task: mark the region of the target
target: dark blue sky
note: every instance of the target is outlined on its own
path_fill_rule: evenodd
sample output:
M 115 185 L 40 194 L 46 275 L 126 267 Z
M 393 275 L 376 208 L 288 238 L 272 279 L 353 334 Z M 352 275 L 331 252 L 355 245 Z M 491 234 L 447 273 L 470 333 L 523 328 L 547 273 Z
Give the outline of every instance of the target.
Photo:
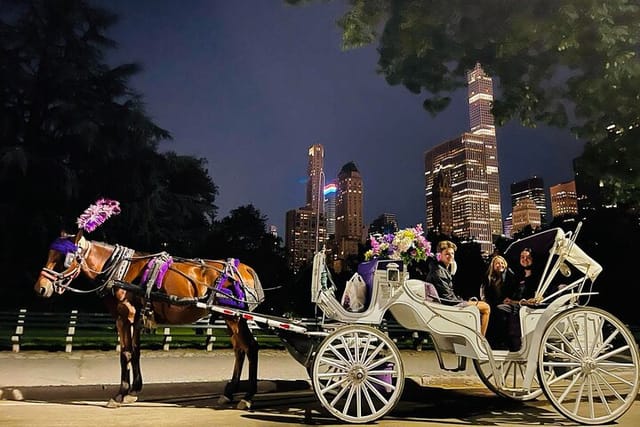
M 414 95 L 401 86 L 390 86 L 376 73 L 377 53 L 374 46 L 350 51 L 340 50 L 340 31 L 335 22 L 346 6 L 341 2 L 318 2 L 300 7 L 287 6 L 282 0 L 185 1 L 165 0 L 93 0 L 120 16 L 120 22 L 107 34 L 120 45 L 108 55 L 110 63 L 138 62 L 144 69 L 130 84 L 143 94 L 151 118 L 175 137 L 161 148 L 208 159 L 209 173 L 219 188 L 219 218 L 240 205 L 252 203 L 284 234 L 285 211 L 305 204 L 306 149 L 316 142 L 325 146 L 325 171 L 328 179 L 335 177 L 343 164 L 353 160 L 364 178 L 364 203 L 366 224 L 383 212 L 396 213 L 401 227 L 424 222 L 424 151 L 469 129 L 465 90 L 457 92 L 448 110 L 433 118 L 421 108 L 423 96 Z M 565 130 L 544 128 L 526 129 L 513 122 L 497 131 L 504 216 L 509 210 L 509 184 L 535 175 L 543 177 L 546 186 L 573 179 L 572 160 L 582 152 L 582 145 Z

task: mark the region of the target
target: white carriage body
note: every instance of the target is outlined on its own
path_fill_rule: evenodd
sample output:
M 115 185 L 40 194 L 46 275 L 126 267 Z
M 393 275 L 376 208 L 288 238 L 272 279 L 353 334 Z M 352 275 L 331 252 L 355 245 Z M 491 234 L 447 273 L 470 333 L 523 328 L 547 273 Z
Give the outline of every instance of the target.
M 587 424 L 596 424 L 613 420 L 628 410 L 638 391 L 638 350 L 632 335 L 619 320 L 603 310 L 588 307 L 584 304 L 592 294 L 591 286 L 602 270 L 601 266 L 575 244 L 580 225 L 574 234 L 557 228 L 533 235 L 515 242 L 507 250 L 505 255 L 511 264 L 517 264 L 520 250 L 531 247 L 544 267 L 536 292 L 540 304 L 534 306 L 523 305 L 519 311 L 522 340 L 520 351 L 492 350 L 490 344 L 480 332 L 480 312 L 474 304 L 453 306 L 440 303 L 430 291 L 432 285 L 410 278 L 401 260 L 380 260 L 368 265 L 375 268 L 364 275 L 370 296 L 362 312 L 351 312 L 344 308 L 335 295 L 336 290 L 325 262 L 324 251 L 317 253 L 313 262 L 312 299 L 326 316 L 326 330 L 340 330 L 339 325 L 367 325 L 378 328 L 388 310 L 403 327 L 409 330 L 428 332 L 431 337 L 442 369 L 463 370 L 467 359 L 471 359 L 484 383 L 497 394 L 520 400 L 529 400 L 538 396 L 544 391 L 557 409 L 572 420 Z M 458 366 L 446 368 L 441 353 L 450 353 L 458 356 Z M 579 403 L 568 404 L 570 395 L 578 402 L 586 399 L 591 408 L 583 409 Z M 589 375 L 598 375 L 604 386 L 592 385 Z M 555 396 L 555 388 L 566 383 L 566 389 Z M 507 384 L 507 374 L 511 370 L 515 379 Z M 328 391 L 337 385 L 329 380 L 325 385 Z M 625 389 L 621 394 L 616 389 L 618 383 Z M 588 397 L 582 395 L 585 387 L 589 388 Z M 603 330 L 614 329 L 604 337 Z M 323 375 L 338 375 L 332 371 Z M 345 415 L 343 420 L 354 421 Z M 617 354 L 625 354 L 619 361 Z M 323 387 L 319 379 L 316 387 Z M 609 383 L 605 378 L 614 378 Z

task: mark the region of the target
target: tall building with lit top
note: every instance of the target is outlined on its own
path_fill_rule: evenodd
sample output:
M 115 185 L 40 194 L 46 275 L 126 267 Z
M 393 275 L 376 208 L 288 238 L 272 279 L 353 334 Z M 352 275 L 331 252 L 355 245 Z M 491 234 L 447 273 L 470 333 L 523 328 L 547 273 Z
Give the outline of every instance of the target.
M 492 80 L 478 64 L 467 74 L 468 90 L 469 120 L 470 131 L 456 138 L 442 143 L 425 152 L 425 178 L 426 224 L 428 229 L 434 229 L 441 233 L 475 240 L 480 244 L 483 251 L 489 253 L 493 251 L 493 238 L 503 233 L 497 147 L 494 119 L 491 113 L 491 105 L 493 101 L 493 87 Z
M 324 182 L 324 150 L 322 144 L 315 144 L 308 148 L 307 168 L 306 205 L 297 209 L 289 210 L 286 214 L 286 226 L 285 243 L 287 254 L 287 260 L 290 268 L 297 272 L 303 265 L 311 263 L 315 252 L 323 247 L 326 241 L 326 224 L 324 214 L 324 196 L 323 192 Z
M 485 147 L 485 157 L 484 164 L 489 195 L 489 217 L 492 234 L 496 236 L 503 232 L 502 221 L 500 183 L 496 133 L 493 115 L 491 111 L 493 100 L 493 87 L 492 78 L 487 75 L 480 65 L 476 64 L 473 70 L 469 71 L 467 75 L 470 130 L 473 135 L 483 135 Z
M 308 156 L 307 175 L 308 179 L 306 189 L 306 207 L 315 212 L 323 213 L 323 195 L 322 191 L 324 186 L 324 176 L 323 172 L 324 162 L 324 147 L 320 144 L 315 144 L 308 148 Z
M 578 202 L 575 181 L 571 181 L 562 183 L 550 187 L 551 209 L 553 218 L 556 218 L 566 216 L 574 216 L 578 214 Z
M 361 175 L 354 162 L 349 162 L 343 166 L 338 175 L 336 202 L 335 240 L 337 248 L 337 257 L 340 259 L 346 259 L 349 255 L 358 255 L 358 245 L 363 241 L 363 181 Z

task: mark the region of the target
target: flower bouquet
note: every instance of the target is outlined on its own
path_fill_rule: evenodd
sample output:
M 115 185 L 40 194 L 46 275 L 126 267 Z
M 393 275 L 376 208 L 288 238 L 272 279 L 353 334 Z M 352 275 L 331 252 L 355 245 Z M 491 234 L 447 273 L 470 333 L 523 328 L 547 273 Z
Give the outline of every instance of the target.
M 377 235 L 370 236 L 369 242 L 372 248 L 365 252 L 365 260 L 378 259 L 392 259 L 401 260 L 408 266 L 427 260 L 427 257 L 431 256 L 431 244 L 426 239 L 423 234 L 422 224 L 419 224 L 412 228 L 406 228 L 391 234 Z

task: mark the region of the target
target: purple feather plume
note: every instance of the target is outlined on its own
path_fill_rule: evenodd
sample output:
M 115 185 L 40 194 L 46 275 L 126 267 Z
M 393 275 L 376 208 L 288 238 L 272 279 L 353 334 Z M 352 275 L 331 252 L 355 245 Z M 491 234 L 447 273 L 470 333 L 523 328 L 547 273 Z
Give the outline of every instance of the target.
M 77 224 L 79 229 L 83 229 L 89 233 L 95 230 L 99 226 L 105 222 L 108 218 L 121 212 L 120 205 L 118 201 L 103 198 L 98 200 L 95 204 L 90 205 L 77 219 Z

